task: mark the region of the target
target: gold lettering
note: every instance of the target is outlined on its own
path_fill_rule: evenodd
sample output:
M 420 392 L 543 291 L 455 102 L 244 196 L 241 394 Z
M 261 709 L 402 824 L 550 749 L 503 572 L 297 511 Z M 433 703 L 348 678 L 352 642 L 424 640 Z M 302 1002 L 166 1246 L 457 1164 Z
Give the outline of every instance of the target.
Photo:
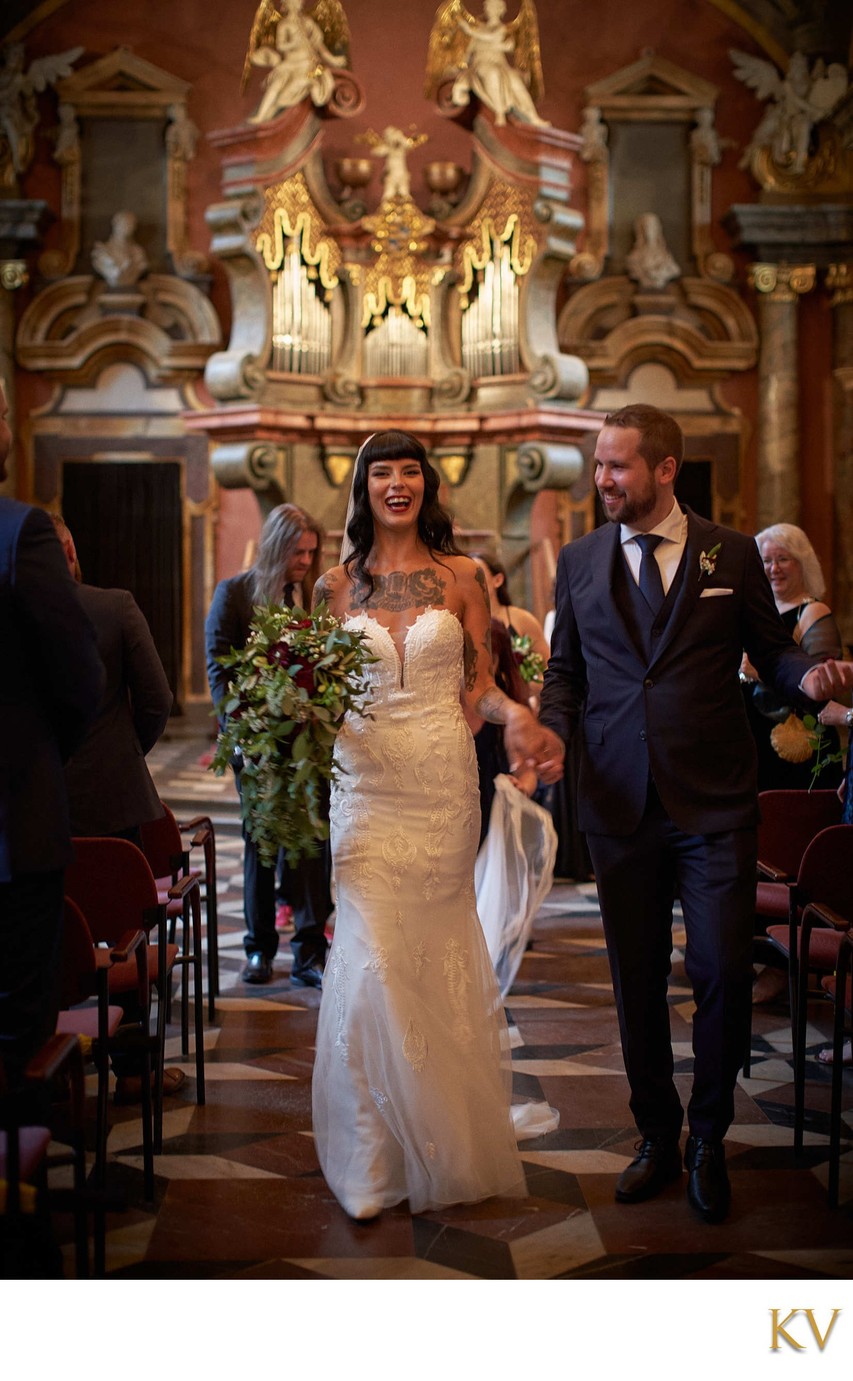
M 778 1318 L 780 1311 L 774 1308 L 771 1312 L 773 1322 L 772 1327 L 772 1335 L 771 1350 L 779 1350 L 780 1346 L 779 1339 L 780 1335 L 793 1349 L 804 1350 L 804 1346 L 799 1343 L 786 1332 L 785 1327 L 801 1310 L 797 1309 L 791 1310 L 785 1319 L 780 1324 Z
M 829 1323 L 823 1338 L 820 1333 L 814 1317 L 814 1313 L 812 1309 L 805 1309 L 805 1313 L 814 1336 L 818 1343 L 819 1350 L 823 1351 L 834 1325 L 840 1310 L 837 1308 L 832 1311 L 832 1317 Z

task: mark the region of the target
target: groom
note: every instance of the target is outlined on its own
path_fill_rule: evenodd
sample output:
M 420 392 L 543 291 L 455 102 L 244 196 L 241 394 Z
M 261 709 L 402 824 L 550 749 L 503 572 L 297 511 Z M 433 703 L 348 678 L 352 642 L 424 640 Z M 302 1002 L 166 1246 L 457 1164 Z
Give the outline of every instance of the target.
M 579 823 L 587 838 L 597 883 L 634 1117 L 641 1135 L 639 1154 L 617 1180 L 616 1199 L 627 1204 L 650 1198 L 683 1173 L 679 1141 L 684 1113 L 675 1086 L 667 999 L 673 899 L 680 897 L 687 939 L 686 966 L 696 1006 L 693 1022 L 694 1069 L 686 1156 L 690 1205 L 709 1223 L 723 1220 L 731 1202 L 722 1141 L 733 1117 L 734 1089 L 748 1035 L 755 886 L 757 803 L 755 752 L 739 689 L 738 672 L 744 648 L 764 681 L 804 709 L 853 685 L 853 663 L 817 662 L 800 651 L 782 627 L 754 540 L 681 509 L 673 494 L 683 452 L 683 436 L 675 419 L 653 407 L 635 403 L 607 416 L 595 448 L 595 482 L 609 523 L 562 549 L 558 564 L 555 625 L 539 718 L 566 740 L 580 732 Z

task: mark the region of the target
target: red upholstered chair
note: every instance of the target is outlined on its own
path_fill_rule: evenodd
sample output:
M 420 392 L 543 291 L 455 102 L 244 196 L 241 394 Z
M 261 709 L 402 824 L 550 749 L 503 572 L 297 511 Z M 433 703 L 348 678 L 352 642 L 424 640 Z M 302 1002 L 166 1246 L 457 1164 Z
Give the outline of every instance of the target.
M 853 1038 L 853 929 L 846 928 L 842 918 L 824 910 L 824 920 L 836 928 L 845 929 L 839 949 L 836 973 L 822 979 L 822 987 L 832 999 L 834 1008 L 832 1077 L 830 1123 L 830 1152 L 827 1188 L 830 1206 L 838 1206 L 841 1144 L 842 1096 L 844 1077 L 843 1052 L 845 1041 Z
M 96 947 L 84 915 L 75 902 L 66 896 L 60 967 L 60 989 L 57 1033 L 79 1036 L 90 1050 L 97 1070 L 97 1113 L 94 1179 L 98 1189 L 102 1189 L 105 1181 L 108 1120 L 109 1057 L 112 1050 L 132 1047 L 140 1052 L 143 1065 L 143 1134 L 146 1198 L 153 1198 L 153 1147 L 151 1127 L 149 1009 L 148 969 L 145 932 L 139 928 L 116 936 L 116 943 L 108 947 Z M 109 973 L 117 965 L 126 965 L 134 955 L 138 1020 L 129 1027 L 122 1024 L 126 1019 L 123 1007 L 109 1002 Z M 101 1275 L 103 1263 L 96 1260 L 95 1273 Z
M 160 902 L 165 906 L 169 924 L 169 940 L 174 943 L 177 919 L 182 920 L 182 950 L 178 961 L 183 969 L 182 994 L 182 1050 L 186 1059 L 188 1052 L 189 1017 L 189 976 L 192 969 L 197 1033 L 198 1037 L 203 1006 L 202 954 L 199 874 L 189 869 L 189 850 L 185 849 L 180 829 L 170 808 L 161 802 L 164 814 L 159 818 L 141 825 L 142 849 L 157 883 Z M 194 887 L 185 886 L 181 897 L 173 896 L 171 891 L 179 881 L 194 879 Z
M 156 881 L 144 854 L 132 844 L 122 839 L 80 838 L 73 840 L 75 856 L 65 875 L 65 891 L 78 905 L 85 916 L 96 944 L 111 945 L 116 935 L 141 927 L 148 937 L 148 972 L 157 990 L 154 1098 L 154 1152 L 162 1150 L 163 1088 L 167 1004 L 173 970 L 179 958 L 178 946 L 169 942 L 166 904 L 160 900 Z M 109 971 L 108 986 L 112 998 L 136 988 L 136 961 L 129 957 L 125 963 L 116 963 Z M 196 1004 L 196 1098 L 199 1105 L 205 1102 L 204 1073 L 203 1016 L 200 990 Z M 169 889 L 168 900 L 182 900 L 186 894 L 198 896 L 197 878 L 186 877 Z M 156 944 L 151 945 L 151 936 L 156 930 Z
M 834 790 L 769 790 L 758 795 L 761 817 L 758 830 L 758 877 L 756 891 L 754 951 L 756 960 L 761 961 L 773 947 L 767 937 L 768 925 L 787 921 L 789 916 L 789 888 L 796 878 L 805 850 L 811 841 L 821 830 L 839 822 L 841 817 L 841 804 Z M 751 1062 L 751 1030 L 743 1070 L 745 1076 L 749 1077 Z
M 789 885 L 789 911 L 787 925 L 770 925 L 767 938 L 787 960 L 790 980 L 792 1037 L 795 1095 L 794 1145 L 797 1154 L 802 1150 L 804 1115 L 805 1062 L 809 973 L 824 976 L 835 972 L 844 931 L 853 924 L 853 825 L 838 824 L 823 830 L 810 842 L 802 858 L 795 882 Z M 839 923 L 827 920 L 827 913 L 832 913 Z
M 7 1089 L 0 1065 L 0 1104 L 3 1126 L 0 1130 L 0 1263 L 2 1278 L 14 1278 L 26 1271 L 33 1240 L 32 1226 L 40 1227 L 49 1241 L 51 1200 L 48 1175 L 53 1167 L 73 1165 L 71 1200 L 75 1226 L 75 1264 L 78 1279 L 89 1275 L 85 1174 L 85 1105 L 83 1059 L 77 1037 L 54 1035 L 30 1061 L 25 1072 L 28 1089 L 51 1086 L 61 1077 L 67 1081 L 69 1118 L 61 1136 L 70 1148 L 68 1153 L 48 1154 L 54 1132 L 47 1126 L 26 1124 Z M 57 1191 L 56 1200 L 63 1204 L 68 1197 L 67 1191 Z

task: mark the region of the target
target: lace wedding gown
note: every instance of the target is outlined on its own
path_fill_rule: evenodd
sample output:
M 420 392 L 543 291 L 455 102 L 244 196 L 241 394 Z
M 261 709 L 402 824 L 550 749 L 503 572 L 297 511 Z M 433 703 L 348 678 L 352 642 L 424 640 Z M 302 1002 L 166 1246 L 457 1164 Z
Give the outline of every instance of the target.
M 510 1046 L 496 979 L 476 912 L 473 873 L 479 830 L 479 803 L 474 745 L 460 707 L 463 637 L 460 622 L 446 609 L 426 609 L 407 632 L 403 666 L 389 632 L 368 614 L 349 617 L 348 627 L 364 630 L 376 662 L 369 667 L 372 701 L 370 718 L 347 717 L 334 749 L 340 775 L 332 791 L 330 819 L 337 902 L 335 934 L 325 971 L 313 1084 L 313 1124 L 319 1161 L 329 1186 L 347 1211 L 362 1217 L 407 1198 L 412 1212 L 525 1190 L 510 1114 Z

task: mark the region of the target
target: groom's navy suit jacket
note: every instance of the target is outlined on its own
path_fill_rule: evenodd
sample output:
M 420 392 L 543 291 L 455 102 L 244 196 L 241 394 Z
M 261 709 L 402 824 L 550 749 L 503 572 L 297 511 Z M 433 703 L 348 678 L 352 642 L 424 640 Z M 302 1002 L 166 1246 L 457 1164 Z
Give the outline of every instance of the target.
M 801 652 L 782 626 L 754 539 L 706 521 L 688 510 L 687 542 L 679 573 L 647 655 L 632 628 L 626 582 L 631 580 L 621 548 L 619 524 L 609 524 L 562 548 L 558 563 L 554 635 L 541 701 L 540 719 L 567 740 L 578 730 L 581 736 L 578 813 L 580 829 L 593 834 L 628 835 L 637 828 L 646 806 L 649 770 L 665 810 L 675 825 L 688 834 L 707 834 L 753 826 L 758 819 L 755 751 L 737 676 L 744 648 L 765 682 L 779 689 L 787 703 L 810 708 L 811 704 L 797 689 L 805 672 L 819 660 Z M 713 573 L 702 573 L 700 556 L 719 544 Z

